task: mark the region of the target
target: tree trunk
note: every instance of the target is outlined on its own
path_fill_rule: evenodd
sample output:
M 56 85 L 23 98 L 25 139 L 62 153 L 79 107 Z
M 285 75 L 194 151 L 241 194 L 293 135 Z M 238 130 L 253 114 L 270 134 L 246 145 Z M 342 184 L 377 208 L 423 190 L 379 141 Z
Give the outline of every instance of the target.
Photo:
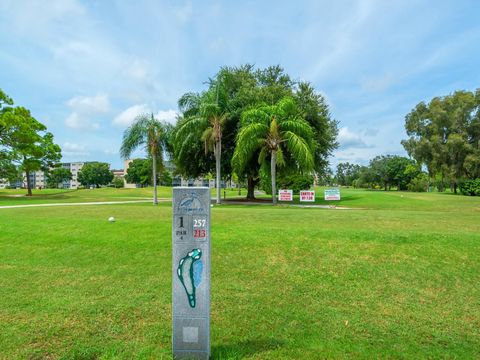
M 153 199 L 153 203 L 154 205 L 158 205 L 157 190 L 157 171 L 156 154 L 153 153 L 152 155 L 153 163 L 153 186 L 154 190 Z
M 32 196 L 31 182 L 30 177 L 30 171 L 26 170 L 25 173 L 26 173 L 27 183 L 27 196 Z
M 221 139 L 219 139 L 217 143 L 215 144 L 215 148 L 216 168 L 216 203 L 219 204 L 221 203 L 221 191 L 220 187 L 221 169 Z
M 272 191 L 272 201 L 273 205 L 276 205 L 277 203 L 276 192 L 276 156 L 277 158 L 276 150 L 272 150 L 271 155 L 271 171 Z
M 247 178 L 247 199 L 250 200 L 254 200 L 255 198 L 254 193 L 255 183 L 254 179 L 252 175 L 248 175 Z
M 457 182 L 458 181 L 454 180 L 453 185 L 454 194 L 457 194 Z

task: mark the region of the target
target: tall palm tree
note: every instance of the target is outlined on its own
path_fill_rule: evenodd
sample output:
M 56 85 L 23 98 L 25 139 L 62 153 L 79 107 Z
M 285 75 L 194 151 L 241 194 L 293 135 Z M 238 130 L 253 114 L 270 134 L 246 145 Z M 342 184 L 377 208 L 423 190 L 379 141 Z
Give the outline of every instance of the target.
M 260 164 L 264 164 L 268 155 L 270 159 L 271 181 L 272 187 L 272 204 L 277 204 L 276 191 L 276 168 L 285 164 L 285 155 L 288 154 L 295 162 L 299 170 L 306 171 L 312 170 L 314 165 L 314 152 L 312 139 L 313 132 L 310 126 L 299 114 L 293 99 L 286 97 L 281 100 L 275 105 L 270 106 L 262 105 L 242 113 L 241 128 L 237 137 L 237 142 L 232 161 L 236 169 L 241 171 L 256 152 L 260 150 L 258 160 Z
M 161 122 L 154 118 L 153 114 L 149 115 L 143 114 L 136 117 L 134 123 L 124 131 L 120 154 L 123 159 L 128 159 L 134 151 L 143 145 L 152 160 L 153 170 L 153 184 L 154 188 L 153 201 L 154 206 L 158 204 L 157 189 L 157 165 L 163 165 L 163 148 L 165 144 L 165 131 L 164 126 Z
M 212 101 L 207 95 L 204 99 L 197 97 L 198 111 L 190 116 L 185 117 L 175 135 L 177 144 L 180 149 L 190 147 L 192 141 L 196 141 L 200 140 L 204 143 L 205 153 L 213 151 L 216 163 L 216 203 L 220 205 L 221 199 L 221 190 L 220 186 L 221 174 L 222 135 L 223 129 L 227 115 L 216 102 Z

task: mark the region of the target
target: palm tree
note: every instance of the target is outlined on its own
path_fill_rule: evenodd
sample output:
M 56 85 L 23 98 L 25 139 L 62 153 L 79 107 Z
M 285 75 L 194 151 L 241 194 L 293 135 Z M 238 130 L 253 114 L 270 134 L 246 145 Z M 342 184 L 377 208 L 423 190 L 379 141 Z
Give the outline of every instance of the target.
M 165 144 L 165 130 L 164 126 L 161 122 L 154 118 L 153 114 L 149 115 L 143 114 L 136 117 L 134 123 L 124 131 L 120 154 L 123 159 L 128 159 L 134 151 L 142 145 L 144 145 L 147 152 L 152 159 L 153 167 L 153 183 L 154 189 L 153 204 L 158 205 L 157 188 L 157 165 L 163 165 L 163 148 Z
M 214 102 L 207 96 L 202 97 L 196 94 L 185 94 L 189 96 L 188 100 L 197 107 L 196 111 L 192 114 L 184 118 L 175 134 L 176 142 L 180 151 L 191 146 L 191 142 L 200 140 L 204 143 L 205 153 L 213 150 L 216 164 L 216 203 L 220 205 L 221 199 L 221 190 L 220 186 L 221 174 L 222 135 L 222 131 L 227 117 L 227 115 L 218 104 L 218 101 Z M 184 96 L 181 100 L 187 101 Z
M 299 170 L 306 171 L 312 170 L 314 165 L 313 148 L 312 142 L 313 132 L 310 126 L 299 114 L 293 99 L 286 97 L 281 100 L 275 105 L 270 106 L 262 105 L 242 113 L 241 128 L 237 137 L 237 142 L 232 161 L 235 168 L 241 172 L 255 153 L 260 150 L 258 160 L 260 164 L 264 164 L 267 156 L 270 156 L 270 163 L 272 190 L 272 203 L 276 205 L 276 169 L 277 165 L 281 166 L 285 164 L 285 155 L 289 154 Z

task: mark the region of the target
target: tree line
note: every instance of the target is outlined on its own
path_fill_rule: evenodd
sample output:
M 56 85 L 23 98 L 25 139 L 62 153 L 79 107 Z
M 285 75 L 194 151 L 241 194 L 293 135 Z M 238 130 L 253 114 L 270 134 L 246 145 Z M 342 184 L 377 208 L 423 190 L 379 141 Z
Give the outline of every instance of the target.
M 371 160 L 368 166 L 362 166 L 348 163 L 341 163 L 337 165 L 335 177 L 331 180 L 340 185 L 389 189 L 393 187 L 399 190 L 424 191 L 435 188 L 439 191 L 445 191 L 448 187 L 456 194 L 459 187 L 461 192 L 468 195 L 480 195 L 480 88 L 474 92 L 464 91 L 458 91 L 446 96 L 433 98 L 429 103 L 421 102 L 405 117 L 405 124 L 406 132 L 409 138 L 401 142 L 410 158 L 390 155 L 378 156 Z
M 347 162 L 338 164 L 336 168 L 336 173 L 334 178 L 330 180 L 332 183 L 344 186 L 350 186 L 358 188 L 382 189 L 386 191 L 395 188 L 396 190 L 427 191 L 429 186 L 427 174 L 421 170 L 421 166 L 414 160 L 404 157 L 396 155 L 382 155 L 374 158 L 370 161 L 368 166 L 361 166 L 357 164 L 352 164 Z
M 186 92 L 178 101 L 180 113 L 175 126 L 169 126 L 145 115 L 139 116 L 131 127 L 124 132 L 121 153 L 125 159 L 138 147 L 145 146 L 153 165 L 161 165 L 161 153 L 151 147 L 153 139 L 168 153 L 176 168 L 177 174 L 187 178 L 196 178 L 214 173 L 216 178 L 216 201 L 220 203 L 220 180 L 233 179 L 247 187 L 247 199 L 255 199 L 254 189 L 264 178 L 269 178 L 273 202 L 276 203 L 276 178 L 326 172 L 328 168 L 328 157 L 337 146 L 337 123 L 332 117 L 324 97 L 308 82 L 294 80 L 279 66 L 272 66 L 259 70 L 248 64 L 237 67 L 222 67 L 215 76 L 207 80 L 207 88 L 200 92 Z M 157 172 L 152 168 L 152 179 L 156 178 Z

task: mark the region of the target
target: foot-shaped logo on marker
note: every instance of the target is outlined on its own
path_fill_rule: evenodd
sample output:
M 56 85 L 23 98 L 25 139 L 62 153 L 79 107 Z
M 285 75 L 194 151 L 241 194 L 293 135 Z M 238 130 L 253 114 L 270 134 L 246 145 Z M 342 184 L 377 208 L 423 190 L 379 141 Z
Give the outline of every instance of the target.
M 196 305 L 196 288 L 200 285 L 202 272 L 203 268 L 203 264 L 201 260 L 202 253 L 200 249 L 193 249 L 184 257 L 180 260 L 177 271 L 177 274 L 186 292 L 188 299 L 189 304 L 193 309 Z

